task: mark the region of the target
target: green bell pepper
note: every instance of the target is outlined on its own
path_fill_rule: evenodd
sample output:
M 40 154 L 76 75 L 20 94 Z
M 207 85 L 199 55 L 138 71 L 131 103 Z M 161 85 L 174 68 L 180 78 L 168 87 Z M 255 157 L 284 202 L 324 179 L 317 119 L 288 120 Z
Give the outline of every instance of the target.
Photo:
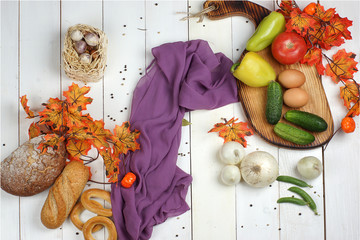
M 254 52 L 247 52 L 240 63 L 235 63 L 231 68 L 231 72 L 233 73 L 234 77 L 251 87 L 263 87 L 268 85 L 271 81 L 276 79 L 276 74 L 272 66 L 264 59 L 258 54 Z
M 273 11 L 261 21 L 256 30 L 252 36 L 248 41 L 246 47 L 247 51 L 254 51 L 256 52 L 264 49 L 270 45 L 278 34 L 279 34 L 285 30 L 285 20 L 284 16 L 280 13 Z

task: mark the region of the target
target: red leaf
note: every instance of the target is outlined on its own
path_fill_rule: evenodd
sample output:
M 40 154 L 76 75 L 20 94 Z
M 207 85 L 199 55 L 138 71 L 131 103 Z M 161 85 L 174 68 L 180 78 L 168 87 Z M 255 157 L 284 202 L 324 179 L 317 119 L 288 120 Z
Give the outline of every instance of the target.
M 294 6 L 294 1 L 290 0 L 282 0 L 277 11 L 278 12 L 282 13 L 284 15 L 285 19 L 289 19 L 290 17 L 290 13 L 293 11 L 295 11 L 299 13 L 301 12 L 299 8 Z
M 335 8 L 330 8 L 326 10 L 324 8 L 321 4 L 316 4 L 314 16 L 320 18 L 322 21 L 327 22 L 331 20 L 334 17 L 335 13 Z
M 233 118 L 228 121 L 225 121 L 225 123 L 218 123 L 214 125 L 214 129 L 213 127 L 209 132 L 219 132 L 219 136 L 223 138 L 224 138 L 224 142 L 235 141 L 240 143 L 245 147 L 247 146 L 247 142 L 244 137 L 253 135 L 253 133 L 251 129 L 246 126 L 249 125 L 245 122 L 241 122 L 237 123 L 235 122 L 239 119 L 235 119 Z
M 314 47 L 312 48 L 310 48 L 304 57 L 301 61 L 302 65 L 304 63 L 306 63 L 311 66 L 314 65 L 315 65 L 317 70 L 320 75 L 323 75 L 325 70 L 325 69 L 322 63 L 322 51 L 320 48 Z
M 20 98 L 21 100 L 20 99 L 21 104 L 27 115 L 26 119 L 27 118 L 30 119 L 35 117 L 34 112 L 30 110 L 29 106 L 27 105 L 28 101 L 27 96 L 25 95 Z
M 286 30 L 289 31 L 295 31 L 302 36 L 306 36 L 307 32 L 312 29 L 312 26 L 314 26 L 318 24 L 316 20 L 311 16 L 305 13 L 303 13 L 296 11 L 292 11 L 290 14 L 290 18 L 288 22 L 286 24 Z
M 348 29 L 348 27 L 352 26 L 352 21 L 351 21 L 346 18 L 342 18 L 337 14 L 335 14 L 333 18 L 329 20 L 329 27 L 327 31 L 328 31 L 328 36 L 332 35 L 336 35 L 344 37 L 346 39 L 352 39 L 351 34 L 351 33 Z

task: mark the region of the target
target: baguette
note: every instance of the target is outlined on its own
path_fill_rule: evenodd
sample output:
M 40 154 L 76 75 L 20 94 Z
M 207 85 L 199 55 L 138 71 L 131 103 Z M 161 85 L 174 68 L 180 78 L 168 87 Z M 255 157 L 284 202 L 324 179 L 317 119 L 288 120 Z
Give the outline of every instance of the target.
M 45 227 L 52 229 L 60 227 L 66 219 L 70 213 L 75 204 L 79 198 L 88 180 L 89 176 L 89 172 L 88 168 L 83 165 L 83 163 L 76 161 L 72 161 L 66 166 L 60 176 L 56 180 L 54 184 L 49 191 L 48 196 L 43 206 L 41 213 L 41 221 Z

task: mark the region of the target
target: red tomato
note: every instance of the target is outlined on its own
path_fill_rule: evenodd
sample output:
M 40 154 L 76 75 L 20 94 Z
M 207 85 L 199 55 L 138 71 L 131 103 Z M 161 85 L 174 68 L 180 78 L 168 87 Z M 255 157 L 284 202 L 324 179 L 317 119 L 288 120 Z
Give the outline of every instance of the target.
M 294 32 L 283 32 L 278 35 L 274 40 L 271 47 L 273 57 L 279 62 L 286 65 L 291 64 L 297 63 L 299 61 L 304 57 L 307 51 L 307 48 L 305 40 L 298 34 Z

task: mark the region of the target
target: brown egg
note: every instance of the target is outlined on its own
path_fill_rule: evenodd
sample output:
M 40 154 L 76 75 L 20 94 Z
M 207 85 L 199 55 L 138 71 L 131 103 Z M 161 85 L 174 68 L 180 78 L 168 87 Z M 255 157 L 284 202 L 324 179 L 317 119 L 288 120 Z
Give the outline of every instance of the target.
M 309 100 L 309 96 L 307 92 L 304 90 L 300 88 L 292 88 L 285 91 L 283 97 L 284 102 L 287 106 L 295 108 L 298 108 L 303 106 L 306 105 Z
M 304 73 L 295 69 L 288 69 L 281 72 L 278 77 L 278 80 L 281 85 L 286 88 L 296 88 L 301 86 L 305 83 L 306 79 Z

